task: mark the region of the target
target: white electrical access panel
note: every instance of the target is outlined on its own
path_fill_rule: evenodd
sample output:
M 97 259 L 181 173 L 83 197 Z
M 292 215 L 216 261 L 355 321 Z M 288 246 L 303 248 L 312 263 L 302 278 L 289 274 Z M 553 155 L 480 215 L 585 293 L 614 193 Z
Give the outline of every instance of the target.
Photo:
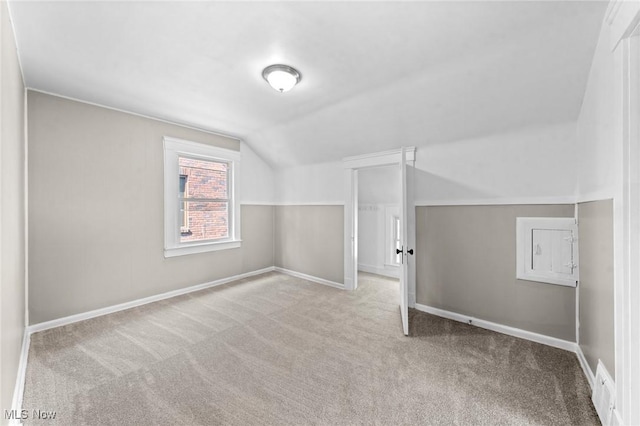
M 579 278 L 578 245 L 578 228 L 575 218 L 557 218 L 517 217 L 517 258 L 516 262 L 518 279 L 575 287 Z

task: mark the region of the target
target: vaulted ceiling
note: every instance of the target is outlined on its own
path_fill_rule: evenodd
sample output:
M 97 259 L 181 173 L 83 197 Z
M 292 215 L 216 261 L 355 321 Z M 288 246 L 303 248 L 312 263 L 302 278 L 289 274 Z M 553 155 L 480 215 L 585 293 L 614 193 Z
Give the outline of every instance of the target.
M 578 116 L 606 2 L 501 2 L 487 1 L 455 2 L 48 2 L 16 1 L 9 3 L 27 87 L 241 137 L 274 167 L 338 160 L 343 157 L 411 145 L 422 146 L 503 132 L 520 127 L 574 121 Z M 281 95 L 269 87 L 261 77 L 262 68 L 274 63 L 286 63 L 302 71 L 302 82 L 290 92 Z

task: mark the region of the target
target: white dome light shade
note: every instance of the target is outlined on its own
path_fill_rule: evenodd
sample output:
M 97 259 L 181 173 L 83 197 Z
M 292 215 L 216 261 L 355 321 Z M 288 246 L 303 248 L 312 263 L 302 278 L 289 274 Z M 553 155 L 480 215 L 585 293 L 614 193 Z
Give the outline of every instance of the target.
M 300 73 L 292 67 L 286 65 L 276 64 L 277 65 L 272 65 L 264 69 L 262 74 L 264 79 L 276 90 L 280 92 L 286 92 L 292 89 L 301 79 Z
M 284 71 L 273 71 L 267 76 L 267 80 L 272 87 L 277 90 L 281 92 L 285 92 L 290 90 L 296 85 L 297 81 L 296 77 Z

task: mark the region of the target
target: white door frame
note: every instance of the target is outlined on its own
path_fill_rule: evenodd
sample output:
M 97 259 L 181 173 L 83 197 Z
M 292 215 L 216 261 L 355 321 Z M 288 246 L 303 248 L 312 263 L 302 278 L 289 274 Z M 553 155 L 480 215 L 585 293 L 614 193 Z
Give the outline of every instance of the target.
M 401 149 L 386 151 L 358 156 L 343 158 L 345 203 L 344 214 L 344 285 L 346 290 L 353 290 L 357 289 L 358 248 L 357 244 L 358 226 L 358 178 L 357 171 L 361 169 L 392 165 L 399 165 L 401 161 Z M 407 162 L 415 162 L 415 147 L 406 147 Z M 415 281 L 409 289 L 409 306 L 413 307 L 415 303 Z
M 605 20 L 606 24 L 602 30 L 609 31 L 611 52 L 621 58 L 622 66 L 621 81 L 616 82 L 616 89 L 621 91 L 622 105 L 617 106 L 622 116 L 616 124 L 622 127 L 622 149 L 616 161 L 619 167 L 614 198 L 614 252 L 615 360 L 616 401 L 614 413 L 618 418 L 619 424 L 640 424 L 640 332 L 640 112 L 640 3 L 613 0 L 609 5 Z

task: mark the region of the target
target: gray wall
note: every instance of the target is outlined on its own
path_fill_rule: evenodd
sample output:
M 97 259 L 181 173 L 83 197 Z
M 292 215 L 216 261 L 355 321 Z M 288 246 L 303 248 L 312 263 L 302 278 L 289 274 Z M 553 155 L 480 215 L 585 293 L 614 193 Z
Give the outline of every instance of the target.
M 344 206 L 275 206 L 275 266 L 303 273 L 339 283 L 344 283 Z
M 601 359 L 610 374 L 615 376 L 614 313 L 613 232 L 613 200 L 606 200 L 579 204 L 579 250 L 580 254 L 579 313 L 579 334 L 580 346 L 591 369 L 595 373 L 598 359 Z
M 417 302 L 434 307 L 570 341 L 575 341 L 575 288 L 526 281 L 516 280 L 516 217 L 522 216 L 541 217 L 573 217 L 574 205 L 516 205 L 511 206 L 466 206 L 418 207 L 416 211 L 417 241 L 416 247 L 417 265 Z
M 1 52 L 0 61 L 0 129 L 0 196 L 1 200 L 0 225 L 0 336 L 1 340 L 0 363 L 0 410 L 10 409 L 16 380 L 22 339 L 25 323 L 25 257 L 24 184 L 24 88 L 18 62 L 15 41 L 8 13 L 7 3 L 3 1 L 0 5 Z
M 273 265 L 273 206 L 242 206 L 242 248 L 183 256 L 165 259 L 163 253 L 163 136 L 170 136 L 238 150 L 239 141 L 137 116 L 30 91 L 28 97 L 29 131 L 29 298 L 30 320 L 32 324 L 92 310 L 251 271 Z
M 275 262 L 274 247 L 274 234 L 275 210 L 274 206 L 266 205 L 241 205 L 242 219 L 242 270 L 245 272 L 253 271 L 274 266 Z

